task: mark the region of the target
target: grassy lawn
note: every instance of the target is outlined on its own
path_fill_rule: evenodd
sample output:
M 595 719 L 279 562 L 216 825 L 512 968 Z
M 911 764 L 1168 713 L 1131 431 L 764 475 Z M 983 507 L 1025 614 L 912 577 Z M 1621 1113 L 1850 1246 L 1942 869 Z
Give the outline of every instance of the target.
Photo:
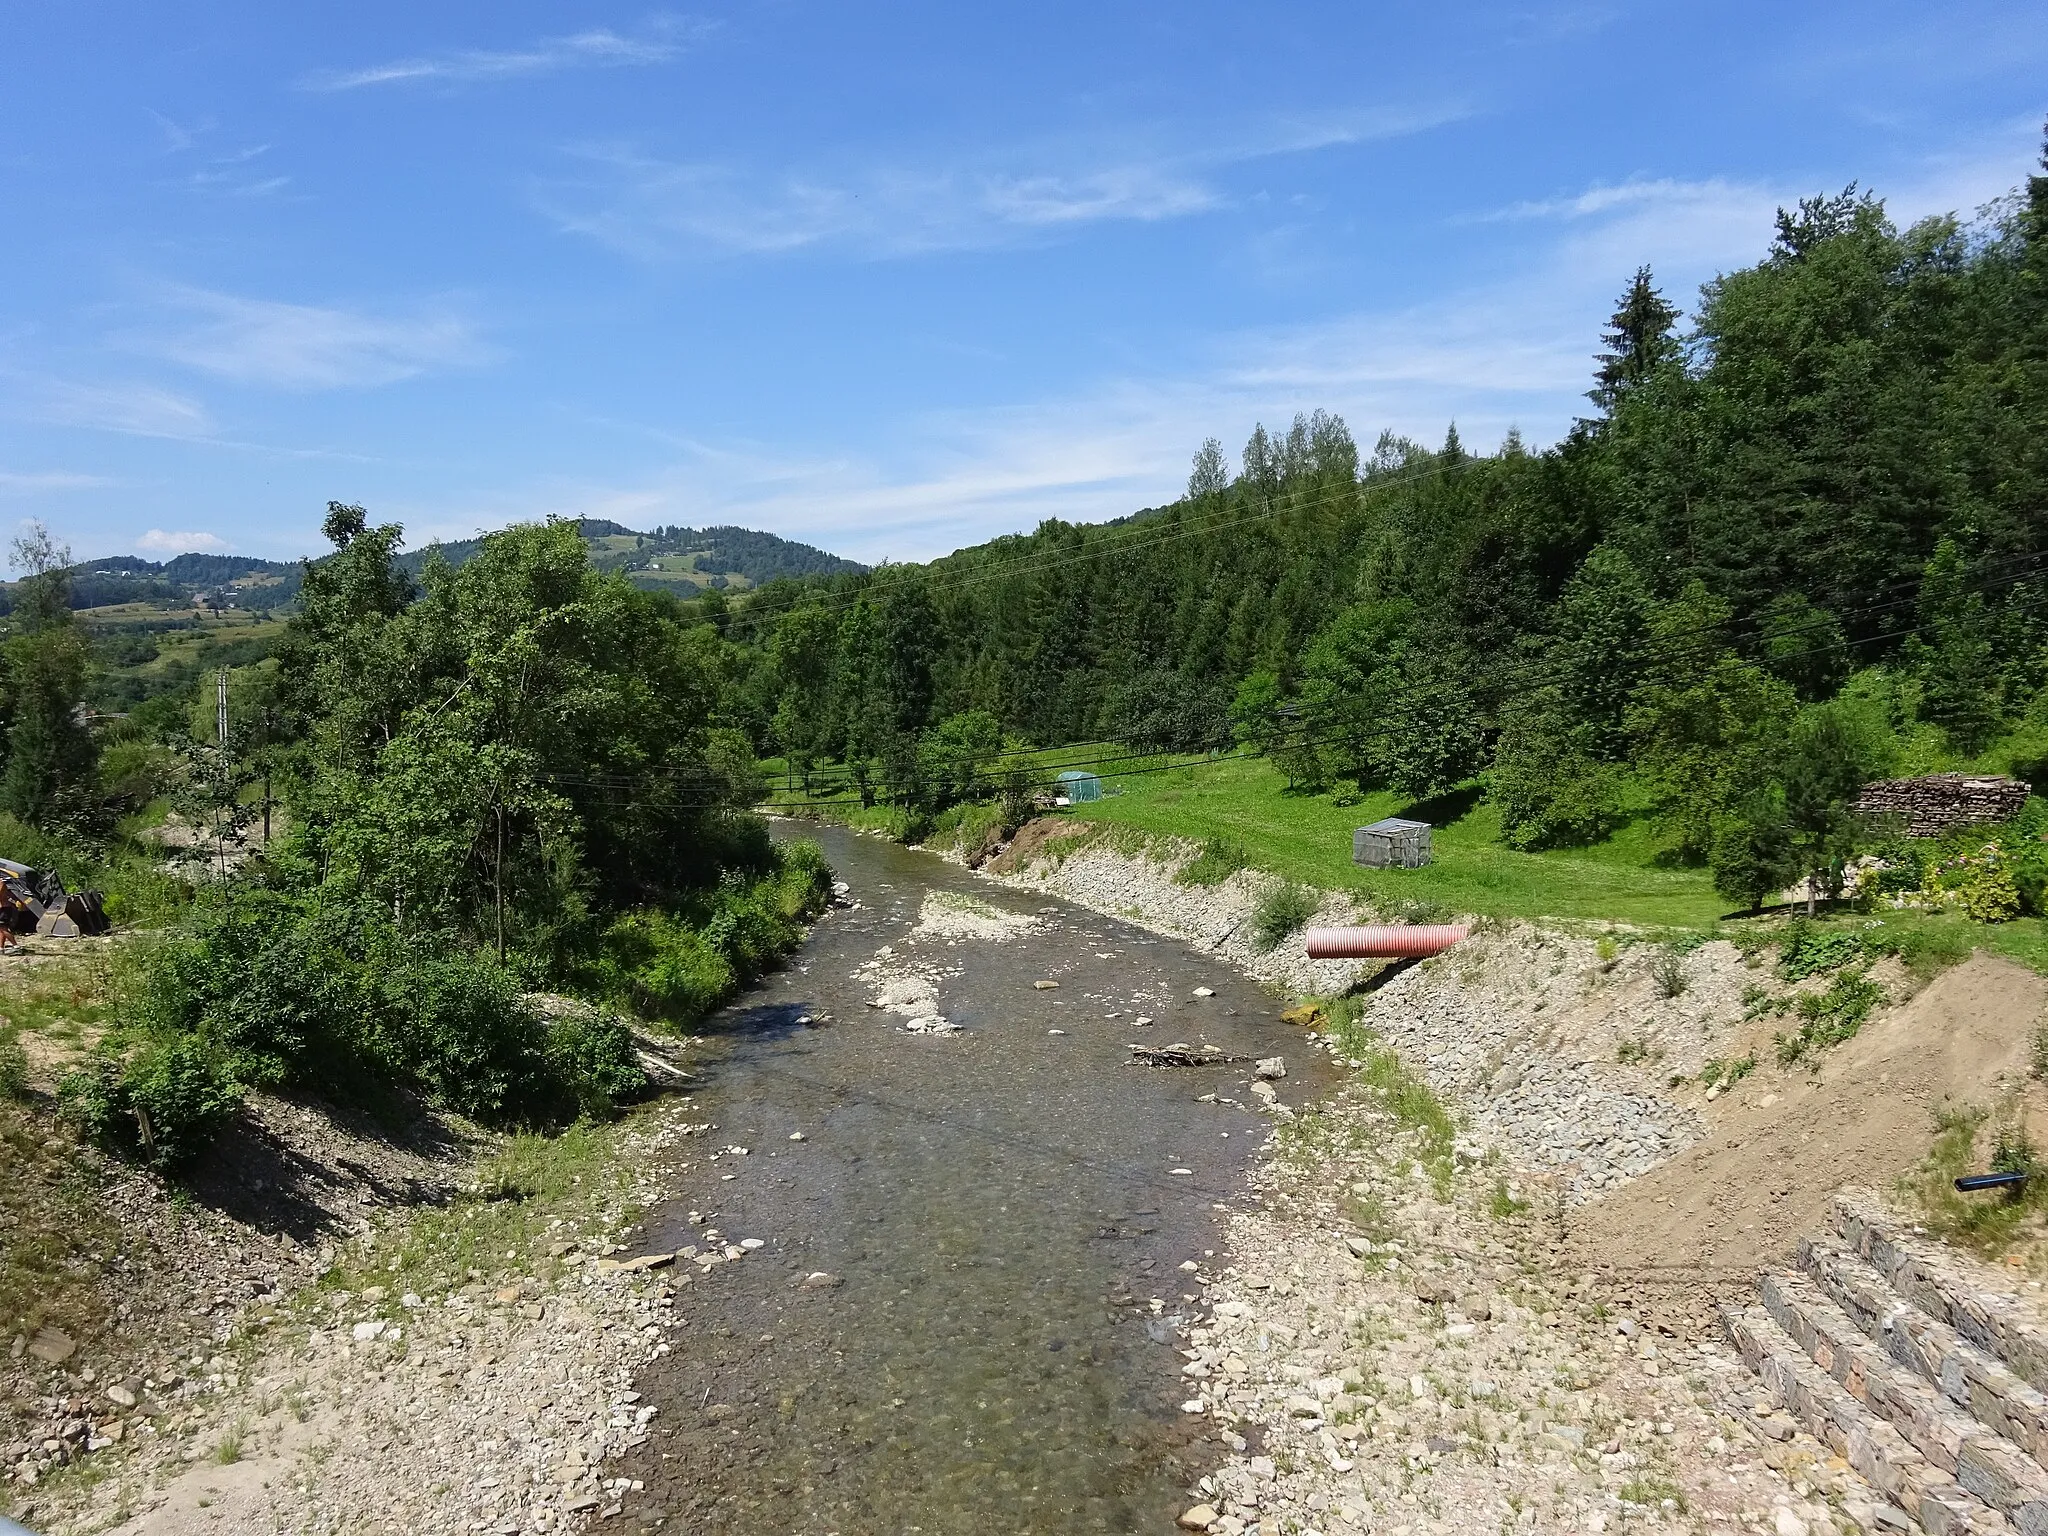
M 1357 891 L 1378 909 L 1392 912 L 1411 902 L 1437 904 L 1461 914 L 1603 922 L 1706 931 L 1733 914 L 1704 869 L 1660 866 L 1656 841 L 1646 823 L 1632 823 L 1602 845 L 1524 854 L 1501 844 L 1497 810 L 1469 791 L 1420 804 L 1384 791 L 1338 805 L 1330 795 L 1295 794 L 1265 758 L 1228 758 L 1156 772 L 1132 772 L 1168 760 L 1133 758 L 1120 748 L 1101 746 L 1104 799 L 1056 814 L 1164 837 L 1223 843 L 1244 864 L 1324 889 Z M 1992 926 L 1915 912 L 1883 913 L 1887 928 L 1921 930 L 1940 947 L 1977 945 L 2048 973 L 2048 923 L 2032 918 Z M 1369 870 L 1351 864 L 1352 830 L 1393 814 L 1432 822 L 1434 862 L 1418 870 Z M 820 792 L 831 804 L 800 812 L 888 835 L 900 835 L 904 812 L 883 804 L 863 812 L 852 797 Z M 1089 747 L 1066 747 L 1034 756 L 1038 768 L 1088 766 Z M 783 788 L 779 763 L 767 763 L 771 798 L 810 798 Z M 816 777 L 821 786 L 839 780 L 839 770 L 826 767 Z M 939 819 L 941 835 L 960 817 L 957 811 Z M 1837 921 L 1870 923 L 1871 917 L 1843 913 Z
M 1150 833 L 1236 844 L 1248 864 L 1319 887 L 1358 890 L 1378 907 L 1393 909 L 1410 900 L 1440 904 L 1466 914 L 1618 920 L 1638 924 L 1697 928 L 1710 926 L 1728 910 L 1702 870 L 1656 867 L 1647 832 L 1634 826 L 1595 848 L 1526 854 L 1502 846 L 1496 809 L 1468 793 L 1417 806 L 1402 796 L 1378 792 L 1340 806 L 1329 796 L 1289 793 L 1283 777 L 1264 759 L 1236 759 L 1105 781 L 1102 801 L 1074 808 L 1076 817 L 1130 826 Z M 1352 829 L 1397 813 L 1433 823 L 1433 864 L 1420 869 L 1367 870 L 1351 863 Z

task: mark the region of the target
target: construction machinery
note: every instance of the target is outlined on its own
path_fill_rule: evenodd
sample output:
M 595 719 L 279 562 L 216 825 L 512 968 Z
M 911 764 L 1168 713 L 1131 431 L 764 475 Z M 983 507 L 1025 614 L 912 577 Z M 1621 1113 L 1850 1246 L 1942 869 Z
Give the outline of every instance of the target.
M 105 914 L 103 896 L 99 891 L 69 893 L 55 870 L 43 870 L 0 858 L 0 927 L 15 936 L 31 934 L 55 937 L 98 936 L 110 932 L 111 924 Z

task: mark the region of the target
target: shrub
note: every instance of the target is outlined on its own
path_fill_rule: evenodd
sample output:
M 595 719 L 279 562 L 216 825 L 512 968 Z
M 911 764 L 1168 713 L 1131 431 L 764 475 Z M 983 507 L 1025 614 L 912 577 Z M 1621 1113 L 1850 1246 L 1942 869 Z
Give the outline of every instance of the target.
M 791 920 L 807 919 L 824 910 L 832 898 L 832 872 L 821 847 L 815 840 L 802 839 L 780 845 L 777 893 L 783 915 Z
M 184 1034 L 127 1048 L 104 1046 L 91 1067 L 69 1072 L 58 1087 L 62 1111 L 81 1131 L 107 1149 L 168 1171 L 181 1166 L 204 1149 L 240 1106 L 244 1092 L 221 1053 L 198 1035 Z
M 417 959 L 393 972 L 384 984 L 392 1028 L 405 1069 L 440 1101 L 462 1114 L 488 1120 L 526 1117 L 547 1107 L 546 1027 L 522 1000 L 511 975 L 488 958 L 459 954 Z
M 1789 926 L 1778 960 L 1778 972 L 1784 979 L 1794 981 L 1834 969 L 1862 957 L 1866 948 L 1864 934 L 1848 929 L 1830 929 L 1798 917 Z
M 1994 1173 L 2021 1173 L 2033 1176 L 2041 1171 L 2038 1154 L 2016 1104 L 1998 1118 L 1988 1170 Z
M 1650 971 L 1660 996 L 1671 1000 L 1681 995 L 1688 989 L 1690 982 L 1683 969 L 1683 952 L 1670 945 L 1660 946 L 1651 963 Z
M 1254 946 L 1261 951 L 1269 951 L 1308 923 L 1321 903 L 1316 892 L 1293 882 L 1284 882 L 1266 892 L 1257 903 L 1252 918 Z
M 548 1022 L 544 1053 L 552 1074 L 581 1115 L 598 1118 L 610 1115 L 619 1103 L 637 1097 L 646 1090 L 647 1077 L 638 1060 L 630 1030 L 618 1016 L 592 1009 L 578 1009 Z
M 1035 790 L 1029 769 L 1021 765 L 1012 766 L 1005 774 L 1001 802 L 1001 826 L 1006 837 L 1014 835 L 1035 813 Z
M 605 936 L 599 986 L 610 997 L 628 1002 L 636 1013 L 686 1026 L 705 1016 L 734 991 L 739 981 L 733 966 L 705 936 L 670 915 L 651 910 L 632 913 L 616 922 Z
M 1503 840 L 1511 847 L 1524 851 L 1594 843 L 1606 836 L 1622 821 L 1623 778 L 1616 765 L 1600 759 L 1586 729 L 1573 724 L 1571 707 L 1554 686 L 1518 698 L 1505 707 L 1493 764 L 1486 774 L 1488 795 L 1500 811 Z
M 1976 922 L 1995 923 L 2007 921 L 2022 914 L 2022 895 L 2012 864 L 1998 841 L 1990 841 L 1973 851 L 1961 851 L 1940 860 L 1929 874 L 1926 885 L 1927 892 L 1939 905 L 1956 907 Z
M 1825 991 L 1799 998 L 1797 1008 L 1803 1022 L 1795 1035 L 1777 1037 L 1780 1062 L 1789 1065 L 1817 1051 L 1853 1038 L 1874 1007 L 1885 999 L 1885 990 L 1861 969 L 1846 969 L 1835 976 Z

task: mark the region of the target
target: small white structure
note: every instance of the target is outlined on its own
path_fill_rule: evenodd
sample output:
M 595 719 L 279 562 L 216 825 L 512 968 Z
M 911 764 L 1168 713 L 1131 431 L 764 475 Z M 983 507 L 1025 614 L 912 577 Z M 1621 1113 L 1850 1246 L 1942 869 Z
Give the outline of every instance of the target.
M 1368 826 L 1354 829 L 1353 859 L 1355 864 L 1374 867 L 1420 867 L 1431 863 L 1431 824 L 1395 818 L 1387 818 Z

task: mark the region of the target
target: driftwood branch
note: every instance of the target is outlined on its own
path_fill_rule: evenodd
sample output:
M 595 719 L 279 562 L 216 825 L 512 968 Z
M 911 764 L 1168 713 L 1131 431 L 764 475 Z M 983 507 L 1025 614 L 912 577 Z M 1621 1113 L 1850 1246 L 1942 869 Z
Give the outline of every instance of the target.
M 1211 1046 L 1190 1047 L 1179 1045 L 1160 1048 L 1134 1046 L 1128 1047 L 1132 1053 L 1131 1064 L 1141 1064 L 1156 1067 L 1200 1067 L 1251 1062 L 1252 1057 L 1230 1053 Z

